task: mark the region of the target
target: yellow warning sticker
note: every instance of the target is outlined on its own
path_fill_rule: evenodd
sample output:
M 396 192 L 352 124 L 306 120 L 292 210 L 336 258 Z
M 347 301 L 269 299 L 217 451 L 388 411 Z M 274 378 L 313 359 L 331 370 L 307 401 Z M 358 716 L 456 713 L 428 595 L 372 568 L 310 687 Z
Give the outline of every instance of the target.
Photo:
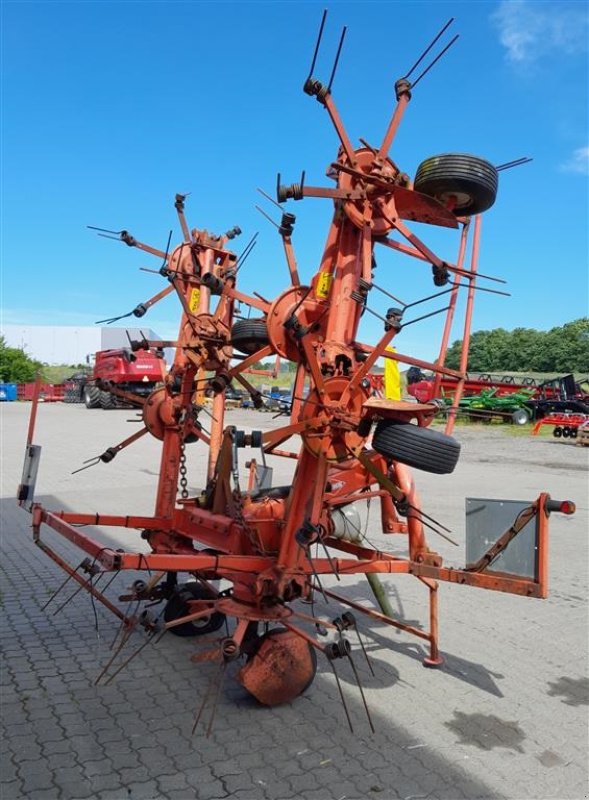
M 327 299 L 332 283 L 333 279 L 333 275 L 328 272 L 320 272 L 319 275 L 316 287 L 316 297 L 320 299 Z
M 198 309 L 200 298 L 201 293 L 200 288 L 192 288 L 189 303 L 189 308 L 191 313 L 195 313 Z

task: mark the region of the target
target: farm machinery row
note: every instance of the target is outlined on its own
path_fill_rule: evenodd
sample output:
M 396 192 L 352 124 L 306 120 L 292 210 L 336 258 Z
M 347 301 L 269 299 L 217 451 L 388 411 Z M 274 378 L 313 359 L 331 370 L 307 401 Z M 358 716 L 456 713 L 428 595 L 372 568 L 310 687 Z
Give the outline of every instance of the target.
M 275 204 L 290 284 L 271 301 L 239 289 L 241 258 L 229 247 L 236 230 L 219 235 L 187 225 L 184 195 L 174 199 L 182 240 L 163 250 L 144 243 L 123 229 L 109 235 L 158 259 L 165 286 L 154 298 L 175 294 L 182 309 L 177 338 L 171 341 L 135 340 L 131 347 L 139 359 L 149 349 L 174 347 L 175 358 L 161 386 L 146 396 L 112 387 L 111 392 L 138 408 L 143 427 L 87 465 L 107 463 L 146 434 L 162 442 L 159 476 L 153 516 L 50 510 L 33 499 L 41 447 L 33 442 L 37 405 L 33 404 L 19 502 L 31 512 L 34 541 L 68 576 L 120 619 L 118 645 L 99 676 L 112 677 L 147 645 L 169 631 L 186 637 L 226 630 L 192 657 L 195 662 L 212 661 L 219 666 L 197 712 L 195 727 L 210 700 L 210 726 L 227 667 L 237 661 L 239 682 L 264 705 L 291 701 L 310 686 L 321 654 L 335 674 L 346 714 L 351 725 L 337 670 L 338 662 L 349 661 L 364 699 L 350 634 L 358 630 L 357 616 L 349 610 L 330 620 L 317 616 L 313 600 L 328 599 L 421 639 L 427 645 L 426 666 L 440 666 L 437 599 L 440 580 L 535 598 L 547 596 L 549 513 L 573 513 L 573 503 L 553 500 L 545 493 L 523 505 L 473 499 L 476 525 L 467 531 L 467 567 L 449 568 L 425 538 L 428 530 L 448 539 L 448 530 L 421 501 L 410 467 L 437 474 L 453 472 L 461 447 L 451 435 L 455 416 L 449 415 L 444 434 L 430 426 L 440 411 L 439 404 L 395 401 L 372 397 L 368 374 L 381 356 L 431 371 L 438 383 L 445 375 L 457 379 L 456 404 L 464 387 L 467 346 L 463 348 L 460 371 L 443 366 L 459 295 L 464 294 L 463 342 L 468 342 L 478 275 L 481 214 L 495 203 L 499 169 L 480 157 L 445 153 L 422 162 L 413 181 L 388 154 L 416 86 L 429 69 L 409 80 L 432 46 L 395 85 L 396 104 L 381 144 L 353 146 L 337 111 L 330 84 L 313 77 L 325 15 L 304 91 L 327 111 L 341 144 L 327 171 L 336 186 L 278 185 Z M 360 340 L 359 323 L 375 291 L 392 293 L 374 283 L 374 252 L 379 247 L 431 272 L 436 297 L 443 297 L 444 328 L 438 358 L 432 364 L 401 352 L 403 329 L 412 322 L 398 305 L 381 314 L 382 330 L 376 345 Z M 247 380 L 247 369 L 257 362 L 276 355 L 296 365 L 289 420 L 268 431 L 242 430 L 225 423 L 225 392 L 236 383 L 260 403 L 259 391 Z M 375 587 L 379 576 L 413 575 L 425 588 L 429 599 L 429 629 L 421 629 L 355 602 L 333 589 L 333 583 L 350 575 L 366 575 Z M 327 199 L 335 209 L 317 272 L 304 282 L 292 246 L 295 216 L 283 203 L 311 198 Z M 249 486 L 240 481 L 240 461 L 245 451 L 292 460 L 294 475 L 288 486 L 258 488 L 259 466 L 251 457 Z M 379 501 L 382 534 L 403 537 L 404 556 L 375 548 L 363 535 L 358 509 L 369 501 Z M 458 246 L 453 262 L 438 256 L 414 231 L 414 223 L 457 230 Z M 149 553 L 107 546 L 83 526 L 133 529 L 149 547 Z M 188 492 L 186 453 L 188 447 L 206 448 L 206 483 L 197 494 Z M 141 575 L 119 599 L 127 603 L 125 612 L 99 587 L 120 573 Z M 41 534 L 48 527 L 85 554 L 78 567 L 69 564 Z M 145 641 L 125 659 L 122 654 L 133 630 L 145 629 Z M 521 546 L 516 567 L 509 544 L 517 537 Z M 211 416 L 202 417 L 204 395 L 212 398 Z M 236 317 L 237 304 L 251 308 L 251 318 Z
M 589 392 L 587 388 L 589 379 L 583 382 L 577 382 L 572 374 L 541 381 L 531 377 L 520 377 L 483 373 L 475 375 L 466 375 L 461 399 L 457 404 L 464 414 L 472 419 L 490 419 L 500 417 L 515 424 L 522 425 L 534 420 L 538 420 L 555 413 L 589 415 Z M 430 402 L 435 399 L 440 399 L 451 408 L 458 385 L 457 378 L 445 375 L 437 385 L 433 375 L 428 375 L 418 368 L 410 368 L 407 373 L 408 393 L 421 402 Z

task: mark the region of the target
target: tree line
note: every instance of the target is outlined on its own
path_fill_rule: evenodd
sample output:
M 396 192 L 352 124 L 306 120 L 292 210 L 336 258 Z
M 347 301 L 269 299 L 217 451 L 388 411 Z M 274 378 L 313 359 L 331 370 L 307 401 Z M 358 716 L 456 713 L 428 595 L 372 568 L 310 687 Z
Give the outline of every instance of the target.
M 527 328 L 517 328 L 511 331 L 501 328 L 478 331 L 471 335 L 468 365 L 467 370 L 474 372 L 490 372 L 494 371 L 576 373 L 589 374 L 589 318 L 585 317 L 545 331 Z M 4 337 L 0 336 L 0 383 L 21 383 L 33 381 L 38 370 L 44 373 L 48 366 L 32 358 L 23 349 L 7 347 Z M 461 340 L 456 340 L 448 350 L 446 365 L 451 368 L 459 369 Z M 294 370 L 297 365 L 282 361 L 281 370 Z M 255 367 L 272 369 L 273 362 L 259 362 Z
M 545 331 L 527 328 L 516 328 L 510 331 L 503 328 L 477 331 L 471 335 L 467 370 L 474 372 L 510 371 L 515 372 L 544 372 L 567 373 L 572 372 L 589 374 L 589 318 L 585 317 Z M 447 353 L 446 365 L 451 368 L 459 369 L 462 341 L 458 340 L 453 342 Z

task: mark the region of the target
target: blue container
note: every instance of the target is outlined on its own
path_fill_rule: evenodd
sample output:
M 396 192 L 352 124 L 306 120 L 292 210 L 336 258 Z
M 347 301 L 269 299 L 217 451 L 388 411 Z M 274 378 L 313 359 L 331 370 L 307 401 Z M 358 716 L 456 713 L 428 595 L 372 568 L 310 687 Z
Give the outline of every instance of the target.
M 17 401 L 17 384 L 0 383 L 0 401 Z

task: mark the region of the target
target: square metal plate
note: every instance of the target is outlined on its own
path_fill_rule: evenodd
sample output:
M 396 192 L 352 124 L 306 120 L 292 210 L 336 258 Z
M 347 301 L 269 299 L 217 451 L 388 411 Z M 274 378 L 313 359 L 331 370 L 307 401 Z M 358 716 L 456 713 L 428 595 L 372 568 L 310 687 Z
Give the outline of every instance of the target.
M 529 501 L 521 501 L 480 498 L 466 498 L 466 567 L 475 564 L 513 524 L 520 513 L 531 505 Z M 535 580 L 537 573 L 537 542 L 536 521 L 533 517 L 509 544 L 505 550 L 493 561 L 491 567 L 484 573 L 503 572 Z

